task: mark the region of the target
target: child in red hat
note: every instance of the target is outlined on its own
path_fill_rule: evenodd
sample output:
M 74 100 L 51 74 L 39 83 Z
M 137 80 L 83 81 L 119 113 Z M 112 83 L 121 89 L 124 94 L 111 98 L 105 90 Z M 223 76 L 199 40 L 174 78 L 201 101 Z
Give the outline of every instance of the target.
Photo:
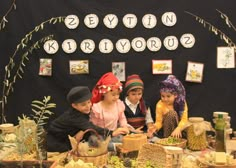
M 92 98 L 91 100 L 93 104 L 92 107 L 92 113 L 91 111 L 90 119 L 94 124 L 103 128 L 106 128 L 110 130 L 114 130 L 118 128 L 119 127 L 123 128 L 125 133 L 129 133 L 129 131 L 127 121 L 124 112 L 125 106 L 123 102 L 119 99 L 120 93 L 122 90 L 122 84 L 118 79 L 112 72 L 108 72 L 101 77 L 92 91 Z M 121 137 L 113 137 L 112 140 L 114 142 L 121 142 Z
M 125 114 L 129 125 L 131 125 L 134 129 L 132 130 L 133 132 L 140 133 L 147 130 L 147 128 L 153 125 L 153 119 L 152 119 L 150 106 L 145 102 L 143 98 L 144 84 L 139 75 L 135 74 L 128 76 L 125 85 L 124 89 L 126 96 L 124 100 L 125 108 Z

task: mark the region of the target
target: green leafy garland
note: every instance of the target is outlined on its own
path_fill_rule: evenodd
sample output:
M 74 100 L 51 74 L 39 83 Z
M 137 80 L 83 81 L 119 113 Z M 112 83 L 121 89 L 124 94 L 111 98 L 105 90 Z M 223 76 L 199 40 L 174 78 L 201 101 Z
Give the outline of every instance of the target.
M 13 1 L 10 7 L 6 13 L 2 18 L 0 22 L 0 31 L 4 29 L 6 25 L 6 23 L 9 21 L 5 18 L 7 18 L 7 16 L 13 9 L 16 10 L 16 0 L 13 0 Z
M 24 67 L 26 66 L 25 62 L 29 60 L 29 56 L 34 50 L 39 49 L 40 49 L 40 45 L 45 43 L 48 39 L 49 40 L 53 39 L 53 35 L 49 35 L 37 41 L 26 50 L 21 56 L 21 57 L 18 67 L 14 61 L 14 60 L 17 54 L 20 49 L 25 50 L 27 46 L 28 48 L 28 43 L 32 40 L 33 34 L 38 32 L 39 31 L 44 29 L 45 24 L 53 24 L 60 23 L 64 22 L 65 17 L 63 16 L 59 16 L 61 17 L 54 17 L 41 23 L 41 24 L 37 26 L 31 31 L 27 34 L 25 36 L 17 46 L 15 50 L 13 55 L 11 56 L 10 57 L 9 63 L 5 66 L 5 74 L 3 84 L 2 96 L 0 101 L 1 107 L 1 119 L 2 123 L 6 123 L 5 108 L 6 103 L 7 105 L 7 99 L 10 93 L 14 91 L 13 85 L 16 83 L 16 79 L 19 78 L 23 79 L 22 78 L 24 71 Z
M 186 13 L 194 17 L 195 17 L 196 21 L 197 21 L 205 27 L 207 27 L 209 31 L 210 31 L 215 34 L 215 35 L 220 37 L 220 39 L 224 41 L 229 47 L 233 47 L 235 52 L 236 52 L 236 45 L 230 37 L 225 34 L 225 33 L 215 26 L 209 22 L 198 16 L 190 12 L 186 11 L 184 12 Z M 220 13 L 221 18 L 225 20 L 225 24 L 230 28 L 232 28 L 235 32 L 236 30 L 236 28 L 235 27 L 230 20 L 227 15 L 220 11 L 221 10 L 216 9 L 218 13 Z

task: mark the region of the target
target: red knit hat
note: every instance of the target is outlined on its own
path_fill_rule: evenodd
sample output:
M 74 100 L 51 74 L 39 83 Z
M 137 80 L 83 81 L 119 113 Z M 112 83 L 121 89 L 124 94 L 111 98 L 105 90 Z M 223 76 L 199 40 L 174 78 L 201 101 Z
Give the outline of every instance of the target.
M 91 98 L 92 103 L 96 103 L 100 101 L 102 97 L 102 93 L 103 94 L 114 89 L 119 89 L 121 93 L 122 89 L 122 84 L 119 80 L 112 72 L 107 72 L 109 73 L 104 74 L 98 81 L 95 87 L 93 88 L 92 93 L 92 100 Z
M 142 89 L 144 88 L 144 84 L 140 77 L 138 76 L 140 75 L 134 74 L 129 76 L 128 76 L 126 81 L 124 89 L 126 93 L 127 94 L 130 90 L 138 88 Z

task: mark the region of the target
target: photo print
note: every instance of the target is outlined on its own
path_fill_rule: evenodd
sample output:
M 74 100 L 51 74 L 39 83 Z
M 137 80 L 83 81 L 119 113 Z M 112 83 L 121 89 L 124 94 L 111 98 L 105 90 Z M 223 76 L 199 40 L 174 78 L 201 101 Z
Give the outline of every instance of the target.
M 89 72 L 89 60 L 70 60 L 69 65 L 70 70 L 70 74 L 88 74 Z
M 217 47 L 217 68 L 235 68 L 235 55 L 234 48 L 232 47 Z
M 125 62 L 112 62 L 112 71 L 115 76 L 121 81 L 125 81 Z
M 52 74 L 52 59 L 42 58 L 40 60 L 39 75 L 42 76 L 51 76 Z
M 203 74 L 204 64 L 202 63 L 197 62 L 193 62 L 189 61 L 187 66 L 186 81 L 193 82 L 201 83 L 203 78 Z
M 172 60 L 152 60 L 152 73 L 155 74 L 172 74 Z

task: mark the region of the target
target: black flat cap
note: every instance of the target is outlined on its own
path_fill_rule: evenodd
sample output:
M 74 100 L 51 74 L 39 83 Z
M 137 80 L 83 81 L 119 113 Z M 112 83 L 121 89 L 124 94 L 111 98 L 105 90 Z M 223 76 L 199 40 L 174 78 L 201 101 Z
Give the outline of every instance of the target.
M 88 87 L 86 86 L 76 86 L 78 87 L 73 87 L 69 92 L 67 95 L 67 100 L 70 104 L 73 103 L 80 103 L 86 101 L 90 99 L 92 95 Z

